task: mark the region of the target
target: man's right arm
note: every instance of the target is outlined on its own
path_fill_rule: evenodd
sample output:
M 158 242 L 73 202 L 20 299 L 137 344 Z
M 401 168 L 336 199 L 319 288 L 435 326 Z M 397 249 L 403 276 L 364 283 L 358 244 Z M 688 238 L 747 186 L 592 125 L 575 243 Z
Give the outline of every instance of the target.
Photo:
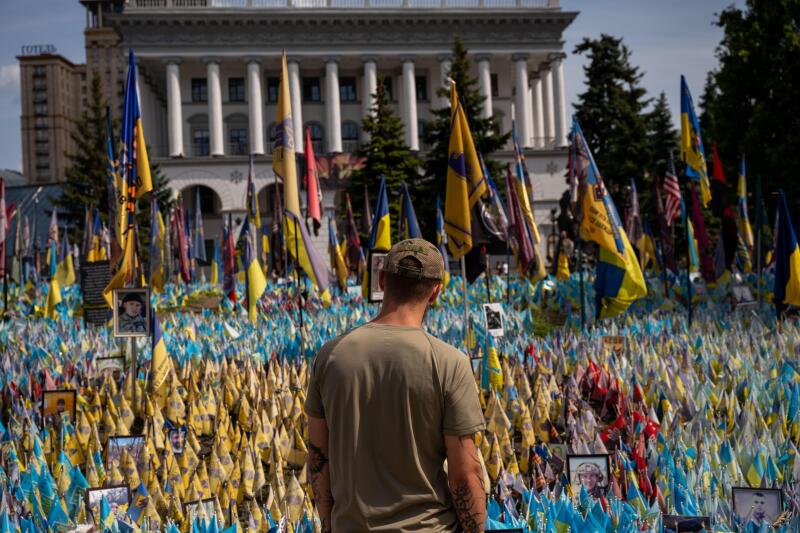
M 483 470 L 478 456 L 479 452 L 471 436 L 451 436 L 445 435 L 445 443 L 447 452 L 448 472 L 448 480 L 454 508 L 463 531 L 467 533 L 483 533 L 486 514 L 486 502 L 483 484 Z

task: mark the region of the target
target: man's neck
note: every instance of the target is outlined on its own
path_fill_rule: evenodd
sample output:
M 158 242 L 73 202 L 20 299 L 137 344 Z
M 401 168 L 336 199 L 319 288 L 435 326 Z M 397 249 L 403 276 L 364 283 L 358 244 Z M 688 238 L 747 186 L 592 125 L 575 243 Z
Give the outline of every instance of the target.
M 373 323 L 384 325 L 390 325 L 421 328 L 422 322 L 425 312 L 425 307 L 400 305 L 398 306 L 389 306 L 383 305 L 378 315 L 373 319 Z

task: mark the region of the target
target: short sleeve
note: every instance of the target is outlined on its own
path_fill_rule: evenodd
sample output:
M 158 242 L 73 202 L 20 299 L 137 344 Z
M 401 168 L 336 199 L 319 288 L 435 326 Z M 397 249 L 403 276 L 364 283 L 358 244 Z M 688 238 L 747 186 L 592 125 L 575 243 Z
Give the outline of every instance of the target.
M 459 352 L 452 363 L 452 370 L 446 373 L 444 388 L 445 410 L 443 420 L 443 434 L 451 436 L 464 436 L 473 434 L 484 429 L 485 422 L 478 395 L 478 390 L 471 370 L 470 359 Z
M 322 400 L 320 386 L 320 379 L 321 369 L 323 362 L 318 354 L 313 363 L 304 407 L 305 412 L 308 416 L 325 419 L 324 406 Z

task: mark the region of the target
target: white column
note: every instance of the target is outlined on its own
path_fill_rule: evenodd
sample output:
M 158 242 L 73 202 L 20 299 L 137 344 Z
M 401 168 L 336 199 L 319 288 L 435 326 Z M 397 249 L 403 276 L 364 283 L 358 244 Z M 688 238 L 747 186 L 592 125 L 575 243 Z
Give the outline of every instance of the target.
M 299 65 L 299 60 L 294 58 L 287 58 L 287 65 L 292 112 L 294 133 L 294 144 L 296 153 L 304 153 L 304 136 L 305 134 L 303 125 L 302 104 L 302 95 L 300 82 Z
M 543 104 L 544 126 L 545 148 L 552 148 L 555 138 L 555 130 L 554 121 L 555 121 L 552 76 L 549 68 L 542 72 L 542 84 Z
M 515 65 L 516 78 L 515 99 L 515 116 L 517 133 L 521 146 L 525 148 L 531 146 L 531 132 L 530 121 L 531 113 L 528 105 L 529 101 L 527 97 L 528 85 L 528 77 L 527 54 L 515 54 L 511 57 Z
M 166 70 L 167 102 L 168 126 L 169 148 L 170 157 L 180 157 L 184 156 L 183 135 L 182 106 L 179 67 L 180 59 L 171 59 L 167 61 Z
M 338 59 L 334 58 L 325 58 L 326 68 L 326 90 L 325 95 L 327 142 L 327 152 L 342 152 L 341 125 L 340 96 L 338 73 Z
M 545 137 L 544 128 L 542 92 L 542 86 L 541 77 L 537 77 L 532 80 L 532 95 L 533 117 L 533 135 L 534 147 L 540 149 L 544 148 L 544 135 Z
M 567 141 L 568 126 L 567 122 L 564 80 L 563 63 L 562 58 L 556 58 L 553 62 L 551 67 L 555 108 L 555 126 L 556 146 L 567 146 Z
M 372 114 L 375 100 L 373 96 L 377 90 L 377 70 L 376 59 L 373 57 L 366 57 L 364 61 L 363 88 L 362 100 L 363 104 L 362 115 L 365 117 Z M 369 134 L 361 129 L 362 140 L 366 143 L 369 139 Z
M 403 89 L 403 94 L 405 101 L 403 112 L 404 123 L 405 127 L 405 138 L 407 146 L 413 151 L 419 151 L 418 120 L 416 94 L 415 67 L 413 57 L 405 57 L 401 58 L 402 64 Z
M 223 120 L 222 119 L 222 100 L 219 67 L 219 60 L 215 59 L 207 59 L 207 87 L 210 151 L 210 156 L 223 156 L 225 152 L 224 147 Z
M 449 89 L 449 83 L 448 79 L 451 66 L 451 55 L 443 55 L 437 57 L 439 62 L 440 80 L 441 86 Z M 437 97 L 439 104 L 439 108 L 449 107 L 450 103 L 448 97 Z
M 491 55 L 485 54 L 477 56 L 478 77 L 480 86 L 479 88 L 481 96 L 484 96 L 483 109 L 483 118 L 491 118 L 493 111 L 490 62 Z
M 255 58 L 247 59 L 247 77 L 248 99 L 249 121 L 249 137 L 250 153 L 259 155 L 264 154 L 263 102 L 262 98 L 261 77 L 261 69 L 260 60 Z

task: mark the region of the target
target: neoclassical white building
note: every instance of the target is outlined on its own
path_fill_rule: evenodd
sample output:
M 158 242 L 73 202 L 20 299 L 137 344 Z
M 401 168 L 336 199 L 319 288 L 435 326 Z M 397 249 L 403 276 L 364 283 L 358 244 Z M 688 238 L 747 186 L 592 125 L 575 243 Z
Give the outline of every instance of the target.
M 87 27 L 110 26 L 120 35 L 120 50 L 134 49 L 138 61 L 140 98 L 146 138 L 154 161 L 160 163 L 176 193 L 193 202 L 196 187 L 200 186 L 208 239 L 218 233 L 221 216 L 228 212 L 239 214 L 245 209 L 247 154 L 254 153 L 261 209 L 268 218 L 271 214 L 271 188 L 275 182 L 270 162 L 282 49 L 287 51 L 296 146 L 301 152 L 306 129 L 310 130 L 315 152 L 335 164 L 365 141 L 360 122 L 370 109 L 378 75 L 383 75 L 390 97 L 405 125 L 406 142 L 411 149 L 424 153 L 423 130 L 433 108 L 449 105 L 435 93 L 445 83 L 454 36 L 459 35 L 469 50 L 485 98 L 484 115 L 494 115 L 504 131 L 510 130 L 513 116 L 533 178 L 535 211 L 545 235 L 549 234 L 549 212 L 565 188 L 566 138 L 568 130 L 563 71 L 563 32 L 577 14 L 560 10 L 559 0 L 134 0 L 120 1 L 82 0 L 87 7 Z M 341 179 L 323 178 L 324 206 L 328 213 L 341 208 Z M 494 158 L 513 160 L 511 144 Z M 320 236 L 319 251 L 326 250 L 326 238 Z

